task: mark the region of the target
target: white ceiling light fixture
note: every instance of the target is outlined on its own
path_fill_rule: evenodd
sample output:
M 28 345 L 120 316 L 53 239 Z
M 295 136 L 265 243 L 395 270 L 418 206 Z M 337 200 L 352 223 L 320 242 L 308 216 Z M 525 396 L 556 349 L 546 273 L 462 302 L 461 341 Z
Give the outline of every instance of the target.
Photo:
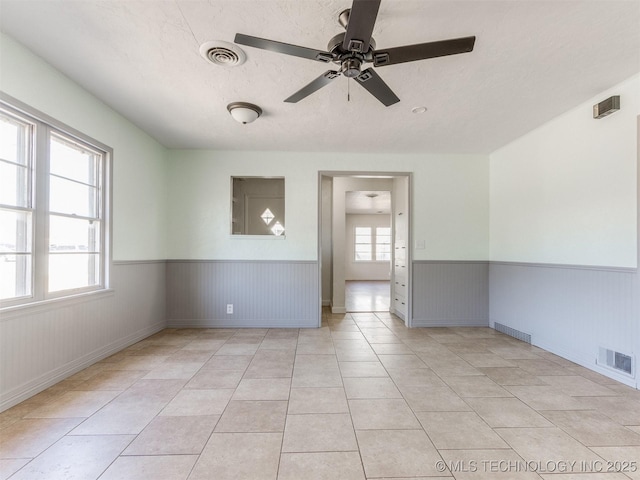
M 244 102 L 232 102 L 226 107 L 232 117 L 238 122 L 244 124 L 252 123 L 254 121 L 262 115 L 262 109 L 256 105 Z
M 411 109 L 412 113 L 417 114 L 421 114 L 426 112 L 427 111 L 427 107 L 423 106 L 418 106 L 420 107 L 415 107 Z
M 221 41 L 209 41 L 202 44 L 199 49 L 201 56 L 211 63 L 218 66 L 231 67 L 238 66 L 244 63 L 246 59 L 246 53 L 236 45 L 232 43 Z

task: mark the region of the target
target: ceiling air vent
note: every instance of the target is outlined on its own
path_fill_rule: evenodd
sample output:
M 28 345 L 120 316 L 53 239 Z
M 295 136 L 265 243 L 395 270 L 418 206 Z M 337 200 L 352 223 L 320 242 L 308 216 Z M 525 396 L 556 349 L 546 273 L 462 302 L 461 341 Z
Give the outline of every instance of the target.
M 229 67 L 241 65 L 246 59 L 245 53 L 236 45 L 231 43 L 220 41 L 209 41 L 201 45 L 199 50 L 202 57 L 211 63 L 216 65 Z

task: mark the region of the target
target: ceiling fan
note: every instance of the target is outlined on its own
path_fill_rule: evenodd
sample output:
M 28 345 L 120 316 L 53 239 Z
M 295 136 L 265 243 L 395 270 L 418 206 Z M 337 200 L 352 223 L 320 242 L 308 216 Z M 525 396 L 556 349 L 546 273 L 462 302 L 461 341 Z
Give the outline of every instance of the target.
M 296 103 L 325 86 L 340 75 L 354 79 L 387 107 L 401 101 L 372 67 L 362 70 L 363 64 L 370 63 L 377 67 L 469 52 L 473 50 L 475 40 L 474 36 L 403 46 L 387 49 L 377 50 L 372 34 L 381 0 L 353 0 L 352 7 L 341 12 L 337 21 L 347 30 L 335 36 L 330 40 L 326 51 L 318 50 L 237 33 L 234 41 L 239 44 L 326 63 L 334 63 L 338 67 L 327 71 L 283 101 Z

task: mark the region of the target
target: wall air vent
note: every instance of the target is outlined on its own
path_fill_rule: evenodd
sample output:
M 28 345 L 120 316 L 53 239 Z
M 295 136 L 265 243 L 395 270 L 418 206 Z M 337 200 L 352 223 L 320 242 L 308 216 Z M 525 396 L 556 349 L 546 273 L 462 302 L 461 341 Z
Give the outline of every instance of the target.
M 593 106 L 593 115 L 594 119 L 600 119 L 605 117 L 611 114 L 620 109 L 620 96 L 613 96 Z
M 601 347 L 600 346 L 597 361 L 597 365 L 602 365 L 635 378 L 635 366 L 634 357 L 623 353 Z
M 495 330 L 510 336 L 526 343 L 531 344 L 531 335 L 512 328 L 497 322 L 494 322 L 494 328 Z

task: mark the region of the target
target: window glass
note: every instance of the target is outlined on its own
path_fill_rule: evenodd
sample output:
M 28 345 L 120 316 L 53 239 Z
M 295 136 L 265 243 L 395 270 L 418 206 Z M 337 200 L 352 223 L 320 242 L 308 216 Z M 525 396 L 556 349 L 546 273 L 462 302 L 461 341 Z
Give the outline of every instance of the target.
M 97 217 L 97 212 L 98 200 L 97 196 L 98 192 L 97 188 L 89 186 L 57 177 L 51 175 L 50 182 L 50 212 L 61 213 L 86 217 Z
M 372 261 L 372 231 L 371 227 L 355 227 L 355 261 Z
M 32 263 L 32 256 L 25 254 L 2 254 L 0 257 L 0 299 L 4 300 L 30 296 L 32 292 L 32 283 L 31 279 Z
M 101 251 L 100 212 L 100 178 L 101 156 L 75 140 L 64 138 L 57 134 L 51 134 L 50 139 L 51 148 L 49 200 L 49 260 L 48 264 L 49 292 L 81 288 L 100 285 L 100 256 L 96 255 Z
M 376 227 L 376 260 L 381 261 L 390 261 L 391 257 L 391 229 L 388 227 Z
M 105 207 L 108 193 L 104 191 L 109 170 L 107 165 L 109 149 L 77 132 L 68 133 L 66 127 L 55 121 L 41 121 L 42 115 L 25 106 L 15 106 L 0 96 L 0 292 L 1 306 L 12 306 L 104 288 L 107 265 L 106 236 L 109 225 Z
M 354 236 L 354 241 L 355 261 L 391 261 L 391 227 L 360 227 L 355 227 Z
M 98 177 L 97 173 L 99 160 L 99 155 L 74 142 L 69 141 L 62 138 L 58 135 L 52 133 L 50 145 L 50 174 L 84 183 L 90 185 L 97 186 Z
M 232 200 L 231 213 L 231 235 L 256 235 L 285 236 L 285 178 L 249 177 L 231 177 Z
M 49 277 L 48 288 L 49 292 L 58 292 L 64 290 L 78 289 L 98 285 L 100 276 L 100 256 L 96 254 L 75 253 L 52 253 L 49 257 Z
M 32 294 L 32 241 L 33 219 L 30 194 L 32 186 L 30 153 L 31 148 L 33 125 L 3 109 L 0 113 L 0 299 L 4 300 L 28 296 Z
M 50 215 L 49 236 L 50 252 L 94 252 L 96 253 L 100 251 L 100 221 L 80 219 Z

